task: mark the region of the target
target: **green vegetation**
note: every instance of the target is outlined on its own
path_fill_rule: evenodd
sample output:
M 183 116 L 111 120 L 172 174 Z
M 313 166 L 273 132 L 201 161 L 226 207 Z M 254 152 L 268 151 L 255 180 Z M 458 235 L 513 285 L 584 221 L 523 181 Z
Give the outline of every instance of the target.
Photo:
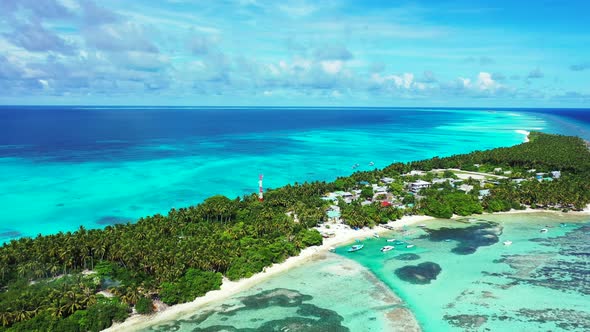
M 167 216 L 157 215 L 144 218 L 133 224 L 109 226 L 102 230 L 87 230 L 81 227 L 78 231 L 14 240 L 0 248 L 0 285 L 4 290 L 0 295 L 0 330 L 50 330 L 48 326 L 61 326 L 56 331 L 71 331 L 61 325 L 74 321 L 80 324 L 78 313 L 86 310 L 90 316 L 95 305 L 117 307 L 120 303 L 125 309 L 123 320 L 131 307 L 137 305 L 140 299 L 154 297 L 168 303 L 179 303 L 188 301 L 220 286 L 222 273 L 233 280 L 249 276 L 274 263 L 281 262 L 290 256 L 296 255 L 307 246 L 321 244 L 322 236 L 312 228 L 324 219 L 324 202 L 319 198 L 322 193 L 334 189 L 332 185 L 319 182 L 285 187 L 267 192 L 265 202 L 260 203 L 255 195 L 232 200 L 217 195 L 196 206 L 170 211 Z M 93 319 L 103 328 L 111 325 L 112 321 L 120 318 L 121 312 L 117 311 L 117 315 L 105 315 Z M 107 304 L 97 301 L 96 292 L 100 290 L 107 290 L 116 296 Z M 79 273 L 85 269 L 94 270 L 96 274 L 84 277 Z
M 199 296 L 203 295 L 210 290 L 215 290 L 220 288 L 222 280 L 221 273 L 207 271 L 203 271 L 191 268 L 187 271 L 185 275 L 175 282 L 164 282 L 161 286 L 161 290 L 160 295 L 164 303 L 171 305 L 190 301 Z
M 142 314 L 151 314 L 154 310 L 153 306 L 154 306 L 152 299 L 147 297 L 141 297 L 137 302 L 135 306 L 137 313 Z
M 133 307 L 140 314 L 151 314 L 156 299 L 171 304 L 186 302 L 220 287 L 223 276 L 233 280 L 251 276 L 269 266 L 299 253 L 301 249 L 322 243 L 322 236 L 312 227 L 327 220 L 325 210 L 331 203 L 320 199 L 325 193 L 341 190 L 360 190 L 360 196 L 368 198 L 374 194 L 370 187 L 359 188 L 358 182 L 379 183 L 384 176 L 394 179 L 388 186 L 396 205 L 377 202 L 361 204 L 357 199 L 348 204 L 340 199 L 339 204 L 344 222 L 352 227 L 372 226 L 401 218 L 405 214 L 424 214 L 447 218 L 453 215 L 468 215 L 485 211 L 496 212 L 527 206 L 569 210 L 582 208 L 590 202 L 590 154 L 585 143 L 580 138 L 533 133 L 530 142 L 511 147 L 407 163 L 395 163 L 382 170 L 355 173 L 350 176 L 338 178 L 332 183 L 318 182 L 289 185 L 267 192 L 263 203 L 254 195 L 233 199 L 222 196 L 214 196 L 195 206 L 172 210 L 165 216 L 159 214 L 141 219 L 133 224 L 109 226 L 101 230 L 87 230 L 82 227 L 77 231 L 13 240 L 0 248 L 0 331 L 98 331 L 126 318 Z M 448 181 L 436 184 L 415 194 L 408 193 L 407 183 L 420 179 L 430 181 L 438 177 L 457 179 L 451 168 L 492 173 L 497 168 L 502 168 L 502 177 L 484 182 L 471 179 L 462 182 L 474 187 L 466 193 Z M 536 180 L 530 169 L 544 173 L 556 170 L 561 171 L 561 178 Z M 436 169 L 445 170 L 422 175 L 402 176 L 412 170 L 432 171 Z M 113 298 L 102 297 L 98 291 L 107 291 Z M 94 272 L 82 274 L 85 269 Z

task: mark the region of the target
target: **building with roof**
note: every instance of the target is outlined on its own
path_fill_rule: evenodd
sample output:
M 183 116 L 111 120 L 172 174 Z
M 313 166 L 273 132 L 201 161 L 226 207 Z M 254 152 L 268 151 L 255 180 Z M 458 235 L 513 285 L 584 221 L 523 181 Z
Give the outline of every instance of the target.
M 418 193 L 420 190 L 428 188 L 431 186 L 431 183 L 426 181 L 420 180 L 410 183 L 410 191 L 415 192 L 413 193 Z
M 394 182 L 394 179 L 389 177 L 385 177 L 381 179 L 382 182 L 386 184 L 390 184 Z

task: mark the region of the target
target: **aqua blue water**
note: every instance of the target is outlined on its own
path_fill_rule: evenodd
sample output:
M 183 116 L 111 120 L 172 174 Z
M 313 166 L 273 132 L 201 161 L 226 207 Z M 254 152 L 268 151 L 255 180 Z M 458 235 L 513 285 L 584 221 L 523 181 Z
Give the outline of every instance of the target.
M 457 220 L 433 220 L 425 223 L 425 228 L 409 227 L 403 232 L 397 231 L 375 238 L 360 239 L 365 246 L 361 251 L 347 252 L 351 244 L 336 248 L 336 252 L 287 271 L 230 297 L 180 314 L 166 321 L 147 320 L 136 328 L 143 331 L 422 331 L 431 332 L 466 331 L 590 331 L 590 308 L 588 304 L 590 267 L 588 263 L 590 248 L 590 217 L 550 213 L 529 213 L 508 215 L 487 215 Z M 394 250 L 383 253 L 379 248 L 393 244 Z M 399 242 L 387 242 L 386 238 L 394 238 Z M 503 245 L 503 241 L 513 241 L 510 246 Z M 549 232 L 541 233 L 541 228 L 547 228 Z M 414 244 L 413 248 L 406 248 L 407 243 Z
M 382 282 L 358 264 L 350 260 L 343 260 L 338 255 L 327 253 L 315 260 L 267 280 L 222 301 L 213 302 L 201 308 L 177 314 L 175 318 L 157 323 L 146 321 L 144 326 L 134 326 L 141 331 L 180 331 L 315 331 L 319 332 L 356 331 L 396 331 L 413 332 L 418 330 L 418 324 L 404 305 Z
M 525 111 L 378 109 L 213 108 L 37 107 L 20 107 L 2 106 L 0 110 L 0 209 L 3 213 L 0 223 L 0 242 L 13 238 L 75 230 L 81 225 L 92 228 L 133 220 L 142 216 L 166 212 L 172 207 L 181 207 L 197 203 L 210 195 L 222 194 L 234 197 L 257 191 L 258 174 L 263 173 L 266 188 L 311 180 L 329 180 L 352 173 L 351 164 L 360 163 L 359 169 L 368 169 L 372 160 L 378 168 L 395 161 L 406 161 L 516 144 L 523 141 L 523 136 L 514 130 L 560 130 L 541 114 Z
M 455 221 L 441 220 L 426 223 L 427 229 L 412 228 L 405 234 L 398 232 L 389 235 L 415 245 L 411 250 L 402 245 L 383 255 L 378 249 L 387 243 L 381 239 L 364 240 L 365 248 L 352 254 L 346 252 L 346 247 L 336 249 L 342 256 L 357 261 L 373 273 L 400 297 L 414 314 L 424 331 L 588 331 L 590 327 L 590 308 L 588 298 L 590 291 L 588 258 L 590 234 L 590 217 L 541 213 L 533 214 L 483 216 L 478 220 L 466 219 Z M 513 242 L 508 247 L 502 243 L 509 240 Z M 548 228 L 548 233 L 539 233 L 542 228 Z

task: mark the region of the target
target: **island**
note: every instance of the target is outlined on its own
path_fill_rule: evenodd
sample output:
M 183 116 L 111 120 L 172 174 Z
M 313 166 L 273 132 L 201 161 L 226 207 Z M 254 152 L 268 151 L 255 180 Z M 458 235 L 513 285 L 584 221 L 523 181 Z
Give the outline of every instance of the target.
M 164 307 L 192 301 L 227 283 L 248 279 L 277 267 L 287 260 L 315 246 L 332 245 L 351 238 L 340 234 L 368 234 L 416 221 L 427 222 L 428 217 L 446 218 L 504 211 L 534 209 L 565 211 L 582 211 L 590 202 L 590 154 L 587 143 L 580 138 L 532 132 L 529 141 L 515 146 L 405 163 L 394 163 L 382 169 L 359 171 L 331 182 L 296 183 L 267 191 L 262 202 L 256 194 L 231 199 L 217 194 L 194 206 L 172 210 L 167 214 L 142 218 L 136 222 L 88 230 L 82 227 L 78 231 L 13 240 L 0 247 L 0 331 L 98 331 L 125 320 L 131 315 L 146 315 Z

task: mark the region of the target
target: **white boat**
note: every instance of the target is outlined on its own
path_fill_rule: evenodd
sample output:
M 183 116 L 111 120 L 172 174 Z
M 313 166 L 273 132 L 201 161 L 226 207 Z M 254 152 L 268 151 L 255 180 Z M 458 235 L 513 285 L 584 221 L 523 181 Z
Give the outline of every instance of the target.
M 347 250 L 349 252 L 353 252 L 358 251 L 362 249 L 363 249 L 364 245 L 362 244 L 356 244 L 358 245 L 354 245 Z
M 373 237 L 378 238 L 380 237 L 379 234 L 375 233 L 374 232 Z
M 385 241 L 390 242 L 394 242 L 397 240 L 395 239 L 391 238 L 393 239 L 388 239 Z
M 425 228 L 426 226 L 426 224 L 421 224 L 416 227 L 422 228 Z
M 545 233 L 549 231 L 548 230 L 547 228 L 544 228 L 540 230 L 541 233 Z
M 407 248 L 410 249 L 408 248 L 412 248 L 416 245 L 410 244 L 409 244 L 405 247 Z
M 505 241 L 502 243 L 506 246 L 510 246 L 513 242 L 508 240 L 506 241 Z
M 369 166 L 374 166 L 374 162 L 371 161 L 369 164 Z
M 381 248 L 381 252 L 386 252 L 394 249 L 394 246 L 388 246 L 390 245 L 386 246 L 385 246 Z

